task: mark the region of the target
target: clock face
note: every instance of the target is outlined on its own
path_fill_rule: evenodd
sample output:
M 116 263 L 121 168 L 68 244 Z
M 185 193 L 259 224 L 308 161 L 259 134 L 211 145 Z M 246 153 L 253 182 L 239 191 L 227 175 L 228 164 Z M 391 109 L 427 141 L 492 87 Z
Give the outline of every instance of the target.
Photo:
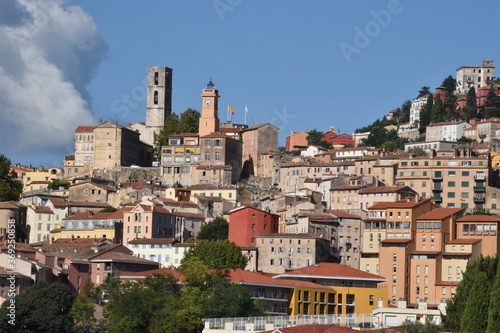
M 212 105 L 212 101 L 209 99 L 208 98 L 205 102 L 206 107 L 207 106 L 211 106 Z

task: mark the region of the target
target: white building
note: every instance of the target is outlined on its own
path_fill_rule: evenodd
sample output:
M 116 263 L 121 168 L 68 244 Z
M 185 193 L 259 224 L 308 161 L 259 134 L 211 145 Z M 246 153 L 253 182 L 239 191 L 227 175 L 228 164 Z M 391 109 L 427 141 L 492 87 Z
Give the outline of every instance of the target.
M 409 122 L 410 126 L 414 127 L 418 127 L 418 124 L 420 120 L 420 113 L 423 107 L 426 105 L 428 96 L 423 96 L 413 100 L 410 109 L 410 118 Z
M 372 312 L 373 314 L 373 321 L 377 329 L 388 327 L 393 327 L 400 326 L 405 321 L 418 322 L 425 323 L 427 319 L 436 324 L 441 324 L 441 313 L 446 314 L 445 304 L 443 303 L 439 304 L 437 309 L 427 309 L 427 303 L 418 303 L 417 308 L 407 308 L 407 304 L 406 301 L 398 301 L 398 305 L 397 308 L 391 307 L 384 307 L 380 306 Z
M 167 268 L 174 267 L 176 268 L 180 265 L 181 261 L 185 254 L 193 244 L 174 243 L 176 242 L 173 238 L 165 239 L 153 238 L 143 238 L 129 241 L 129 247 L 133 252 L 134 256 L 158 262 L 162 268 Z
M 456 141 L 464 135 L 464 131 L 468 128 L 472 127 L 472 125 L 466 122 L 462 121 L 455 122 L 446 122 L 431 124 L 427 126 L 426 131 L 426 142 L 435 141 Z
M 462 66 L 457 69 L 456 74 L 456 84 L 457 84 L 455 93 L 460 94 L 466 94 L 471 87 L 475 87 L 476 90 L 482 86 L 488 85 L 488 81 L 492 80 L 494 76 L 494 60 L 483 60 L 482 66 L 474 65 L 476 66 Z

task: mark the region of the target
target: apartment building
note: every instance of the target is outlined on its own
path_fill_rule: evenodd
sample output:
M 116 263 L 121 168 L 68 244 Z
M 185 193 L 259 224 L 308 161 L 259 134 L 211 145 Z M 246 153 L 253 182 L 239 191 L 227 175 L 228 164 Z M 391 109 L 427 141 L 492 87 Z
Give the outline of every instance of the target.
M 260 168 L 260 163 L 259 163 L 261 155 L 266 152 L 278 149 L 278 135 L 279 129 L 270 123 L 256 125 L 241 130 L 243 145 L 242 163 L 245 161 L 252 160 L 254 169 L 252 174 L 258 175 L 261 173 Z
M 364 225 L 360 216 L 341 210 L 326 210 L 326 212 L 332 214 L 338 221 L 338 231 L 337 235 L 338 243 L 338 254 L 341 264 L 357 269 L 360 269 L 360 264 L 362 245 L 362 238 Z
M 173 267 L 177 268 L 185 254 L 195 243 L 188 244 L 178 243 L 172 238 L 141 238 L 129 241 L 129 247 L 133 252 L 134 256 L 153 261 L 158 262 L 161 267 L 168 268 Z
M 456 121 L 454 122 L 443 122 L 439 123 L 431 124 L 426 127 L 426 142 L 440 141 L 444 141 L 455 142 L 463 136 L 464 136 L 464 131 L 473 126 L 465 121 Z
M 489 156 L 470 157 L 462 155 L 457 157 L 459 151 L 454 151 L 451 156 L 417 157 L 401 159 L 398 169 L 398 173 L 396 177 L 396 182 L 400 185 L 408 186 L 415 190 L 421 197 L 431 198 L 438 206 L 451 208 L 456 207 L 464 208 L 470 211 L 474 210 L 483 210 L 491 207 L 491 203 L 486 202 L 488 195 L 488 185 L 490 181 L 489 162 Z
M 472 86 L 477 89 L 486 84 L 493 79 L 495 67 L 494 66 L 494 60 L 488 59 L 483 61 L 481 66 L 477 65 L 473 66 L 463 66 L 459 67 L 456 71 L 456 84 L 457 82 L 456 91 L 457 94 L 466 94 Z
M 272 273 L 276 274 L 313 265 L 320 262 L 332 262 L 336 259 L 332 254 L 330 245 L 328 240 L 313 234 L 295 233 L 291 234 L 287 233 L 275 233 L 271 234 L 258 234 L 256 238 L 256 244 L 258 256 L 258 270 L 267 273 Z
M 257 246 L 257 235 L 266 233 L 271 234 L 278 232 L 278 226 L 279 216 L 262 210 L 247 206 L 242 206 L 230 211 L 229 220 L 229 226 L 228 239 L 240 246 Z

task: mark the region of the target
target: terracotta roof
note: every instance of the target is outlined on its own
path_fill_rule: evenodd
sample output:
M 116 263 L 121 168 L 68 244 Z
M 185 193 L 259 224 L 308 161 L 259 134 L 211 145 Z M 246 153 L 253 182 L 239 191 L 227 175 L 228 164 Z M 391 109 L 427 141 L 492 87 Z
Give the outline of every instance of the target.
M 330 191 L 345 190 L 358 190 L 363 188 L 366 186 L 354 185 L 340 185 L 342 186 L 335 187 L 330 190 Z
M 129 244 L 173 244 L 175 241 L 175 239 L 171 238 L 143 238 L 139 239 L 136 239 L 128 241 Z
M 341 210 L 326 210 L 326 212 L 330 213 L 338 217 L 339 218 L 359 219 L 361 219 L 361 217 L 357 215 L 349 213 L 349 212 Z
M 134 256 L 130 254 L 117 251 L 106 251 L 104 252 L 99 252 L 92 256 L 87 259 L 91 262 L 107 261 L 120 262 L 129 262 L 145 264 L 149 264 L 158 266 L 159 264 L 158 262 L 149 260 Z
M 52 182 L 50 181 L 33 181 L 29 183 L 31 185 L 36 184 L 34 185 L 41 184 L 48 184 Z
M 74 131 L 77 132 L 93 132 L 94 128 L 94 126 L 78 126 L 76 130 Z
M 85 181 L 70 185 L 70 187 L 74 187 L 86 184 L 89 184 L 103 189 L 107 191 L 115 191 L 114 187 L 110 186 L 111 185 L 106 185 L 93 182 L 90 180 L 86 181 Z
M 380 242 L 382 243 L 407 243 L 411 241 L 411 239 L 407 238 L 388 238 L 390 239 L 385 239 Z
M 453 125 L 457 125 L 463 123 L 468 123 L 465 121 L 454 121 L 450 122 L 444 122 L 436 123 L 428 125 L 426 126 L 429 127 L 438 126 Z
M 366 189 L 359 192 L 361 194 L 365 194 L 384 193 L 393 193 L 398 192 L 404 189 L 411 189 L 410 187 L 406 186 L 393 186 L 389 187 L 379 186 L 377 187 L 371 187 Z
M 192 218 L 203 219 L 203 221 L 206 217 L 203 215 L 195 213 L 183 212 L 174 212 L 173 215 L 181 217 Z
M 259 233 L 255 236 L 263 238 L 275 238 L 273 237 L 280 238 L 310 238 L 308 239 L 315 238 L 319 238 L 319 236 L 314 234 L 302 233 Z
M 240 269 L 232 269 L 229 273 L 229 279 L 234 282 L 248 284 L 271 285 L 294 288 L 295 287 L 301 287 L 321 289 L 332 289 L 312 282 L 304 281 L 277 279 L 259 273 L 255 273 L 248 271 Z
M 284 333 L 312 333 L 310 332 L 319 333 L 342 333 L 359 332 L 359 330 L 355 330 L 350 328 L 336 325 L 320 324 L 308 324 L 306 325 L 302 325 L 290 327 L 283 328 L 279 328 L 279 332 Z M 277 332 L 276 328 L 268 331 L 264 331 L 261 333 L 272 333 Z
M 67 203 L 69 207 L 88 207 L 103 208 L 107 208 L 112 207 L 112 206 L 106 203 L 88 202 L 75 201 L 71 201 Z
M 330 214 L 306 214 L 304 215 L 309 216 L 309 219 L 315 221 L 335 221 L 337 220 L 336 217 Z
M 436 255 L 440 253 L 440 251 L 420 251 L 416 250 L 418 251 L 413 251 L 409 254 L 427 255 Z
M 184 279 L 183 275 L 175 269 L 161 268 L 157 269 L 140 272 L 129 272 L 124 275 L 119 276 L 122 279 L 144 279 L 145 277 L 149 277 L 154 275 L 155 274 L 167 275 L 171 275 L 176 279 L 179 281 L 183 281 Z
M 64 198 L 62 198 L 54 197 L 49 199 L 54 206 L 55 207 L 67 207 L 67 203 Z
M 461 283 L 458 281 L 441 281 L 434 284 L 437 286 L 457 286 Z
M 35 212 L 38 213 L 53 214 L 53 211 L 49 208 L 51 207 L 43 206 L 36 206 L 35 208 Z
M 465 212 L 465 208 L 437 208 L 432 211 L 417 218 L 417 220 L 441 220 L 451 216 L 458 213 Z
M 168 198 L 158 197 L 157 199 L 161 201 L 163 204 L 168 205 L 188 206 L 194 207 L 198 207 L 199 206 L 195 203 L 191 201 L 179 201 L 172 199 Z
M 18 202 L 12 201 L 3 201 L 5 202 L 0 202 L 0 209 L 17 209 L 20 207 L 15 204 L 18 204 Z
M 274 127 L 277 127 L 269 123 L 264 123 L 266 124 L 260 124 L 249 127 L 242 130 L 243 131 L 249 131 L 253 130 L 258 129 L 266 125 L 270 125 Z
M 319 277 L 328 278 L 344 278 L 359 279 L 381 281 L 386 281 L 386 279 L 381 276 L 369 273 L 343 265 L 335 263 L 326 263 L 324 262 L 313 265 L 295 270 L 282 274 L 276 276 L 275 278 L 279 278 L 284 277 L 291 278 L 299 276 Z
M 200 137 L 200 139 L 205 138 L 223 138 L 232 140 L 236 141 L 240 141 L 241 140 L 237 140 L 232 137 L 222 133 L 218 133 L 214 132 L 207 135 Z
M 474 238 L 468 239 L 460 239 L 458 238 L 452 241 L 446 242 L 446 244 L 473 244 L 478 242 L 482 240 L 480 239 L 472 239 Z
M 500 217 L 496 216 L 482 215 L 466 215 L 456 220 L 458 221 L 456 222 L 500 222 Z
M 229 169 L 232 167 L 229 165 L 211 166 L 205 166 L 201 165 L 196 167 L 197 170 L 216 170 L 225 169 Z
M 116 212 L 94 212 L 96 213 L 88 212 L 75 212 L 72 216 L 68 216 L 62 220 L 101 220 L 122 219 L 123 221 L 123 212 L 131 209 L 128 206 L 127 208 L 123 208 L 120 210 Z
M 234 133 L 232 132 L 236 133 L 241 132 L 242 128 L 236 127 L 222 127 L 221 129 L 220 127 L 220 132 L 227 133 Z
M 426 202 L 430 201 L 430 198 L 426 198 L 417 202 L 413 201 L 407 201 L 387 202 L 381 202 L 377 203 L 367 208 L 372 209 L 377 209 L 398 208 L 412 208 L 422 204 Z

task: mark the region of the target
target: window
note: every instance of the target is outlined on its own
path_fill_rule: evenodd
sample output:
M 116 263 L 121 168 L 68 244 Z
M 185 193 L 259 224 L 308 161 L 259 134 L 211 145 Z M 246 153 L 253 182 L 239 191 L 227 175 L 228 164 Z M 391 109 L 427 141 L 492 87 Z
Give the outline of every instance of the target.
M 449 181 L 448 183 L 448 187 L 455 187 L 455 182 L 453 181 Z
M 215 160 L 218 161 L 220 160 L 220 152 L 216 152 L 215 155 Z
M 210 160 L 210 152 L 206 152 L 205 155 L 205 160 L 208 161 Z
M 462 171 L 462 176 L 469 176 L 469 171 Z
M 447 195 L 448 198 L 455 198 L 455 192 L 448 192 Z
M 214 145 L 217 146 L 221 146 L 221 140 L 220 139 L 216 139 L 214 142 Z
M 206 147 L 210 147 L 211 145 L 211 140 L 207 139 L 205 141 L 205 145 Z
M 456 171 L 448 171 L 448 176 L 452 176 L 452 177 L 456 176 Z

